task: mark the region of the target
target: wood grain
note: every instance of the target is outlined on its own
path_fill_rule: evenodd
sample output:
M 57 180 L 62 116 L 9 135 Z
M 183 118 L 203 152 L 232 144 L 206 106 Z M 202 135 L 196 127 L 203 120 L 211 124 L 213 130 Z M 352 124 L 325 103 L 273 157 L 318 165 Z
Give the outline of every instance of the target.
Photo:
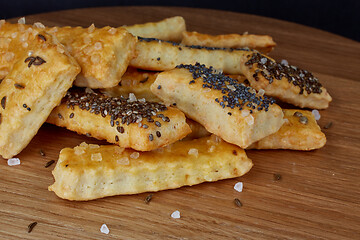
M 323 149 L 310 152 L 282 151 L 247 151 L 255 166 L 245 177 L 155 193 L 149 206 L 143 201 L 147 194 L 111 197 L 88 202 L 72 202 L 59 199 L 46 189 L 53 181 L 51 171 L 54 165 L 49 168 L 44 167 L 47 161 L 58 158 L 59 151 L 64 147 L 72 147 L 83 141 L 99 142 L 53 126 L 45 124 L 31 143 L 19 156 L 22 162 L 20 166 L 9 167 L 4 159 L 0 163 L 0 239 L 360 239 L 360 126 L 359 98 L 360 84 L 360 43 L 322 31 L 296 24 L 257 16 L 213 10 L 163 7 L 113 7 L 74 10 L 41 14 L 27 17 L 28 22 L 40 21 L 47 25 L 89 26 L 93 22 L 99 27 L 107 25 L 115 26 L 153 21 L 180 14 L 186 19 L 188 30 L 214 34 L 237 33 L 270 34 L 278 44 L 271 56 L 278 60 L 287 59 L 290 63 L 314 72 L 329 91 L 333 98 L 330 108 L 321 112 L 320 127 L 332 120 L 333 126 L 325 131 L 328 141 Z M 237 181 L 244 181 L 244 191 L 240 194 L 232 188 Z M 110 234 L 105 236 L 99 230 L 103 222 L 109 226 Z M 169 216 L 175 209 L 181 212 L 181 219 L 173 219 Z M 32 233 L 27 233 L 27 225 L 34 221 L 38 222 Z M 243 204 L 242 208 L 235 207 L 233 198 L 239 198 Z M 273 181 L 274 172 L 283 176 L 280 181 Z M 40 148 L 47 156 L 40 156 Z

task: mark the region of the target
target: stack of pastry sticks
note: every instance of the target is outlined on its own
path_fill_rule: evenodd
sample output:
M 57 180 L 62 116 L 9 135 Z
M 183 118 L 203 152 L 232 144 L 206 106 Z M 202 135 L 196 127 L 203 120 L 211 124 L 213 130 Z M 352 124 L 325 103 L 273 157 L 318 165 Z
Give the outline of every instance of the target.
M 16 25 L 0 20 L 0 96 L 1 100 L 0 117 L 0 154 L 5 158 L 10 158 L 21 152 L 28 144 L 45 121 L 90 137 L 105 140 L 112 144 L 102 146 L 83 143 L 76 147 L 63 149 L 53 172 L 55 183 L 48 188 L 62 198 L 72 200 L 88 200 L 115 195 L 156 191 L 240 176 L 251 170 L 252 163 L 243 149 L 277 149 L 310 150 L 323 147 L 326 139 L 312 114 L 308 110 L 282 109 L 275 103 L 274 98 L 302 108 L 324 109 L 328 107 L 331 97 L 316 77 L 307 71 L 285 63 L 279 63 L 266 55 L 277 45 L 270 36 L 232 34 L 215 36 L 187 31 L 183 17 L 172 17 L 161 21 L 130 26 L 96 28 L 93 24 L 87 28 L 77 27 L 46 27 L 40 23 L 27 25 L 23 17 Z

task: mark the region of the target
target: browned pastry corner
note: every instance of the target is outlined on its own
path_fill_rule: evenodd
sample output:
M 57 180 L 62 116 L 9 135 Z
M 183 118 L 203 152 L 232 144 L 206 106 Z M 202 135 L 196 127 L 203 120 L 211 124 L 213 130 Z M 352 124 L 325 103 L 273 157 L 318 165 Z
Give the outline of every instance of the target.
M 186 30 L 186 26 L 184 18 L 180 16 L 173 17 L 167 18 L 157 22 L 150 22 L 142 24 L 137 24 L 129 26 L 122 26 L 127 30 L 133 35 L 148 38 L 155 38 L 170 41 L 180 42 L 182 40 L 183 34 Z
M 13 65 L 19 58 L 23 51 L 28 49 L 29 44 L 38 32 L 44 30 L 56 36 L 61 43 L 65 45 L 70 53 L 74 57 L 81 67 L 81 73 L 76 80 L 74 84 L 81 87 L 100 88 L 106 88 L 116 86 L 125 72 L 130 61 L 133 56 L 136 42 L 136 38 L 134 37 L 123 28 L 110 28 L 112 27 L 97 28 L 93 25 L 87 28 L 77 27 L 59 27 L 47 28 L 39 23 L 33 25 L 15 24 L 4 22 L 0 26 L 0 78 L 6 76 Z
M 234 145 L 225 142 L 215 137 L 208 137 L 189 141 L 179 141 L 164 148 L 148 152 L 137 152 L 133 150 L 121 148 L 115 145 L 102 146 L 83 143 L 73 149 L 67 148 L 62 150 L 53 173 L 55 180 L 54 184 L 49 187 L 49 191 L 54 191 L 58 197 L 70 200 L 85 201 L 114 195 L 135 194 L 144 192 L 178 188 L 182 186 L 200 184 L 198 183 L 217 181 L 222 179 L 238 177 L 243 175 L 249 171 L 253 165 L 251 160 L 246 155 L 244 150 Z
M 19 153 L 24 149 L 35 135 L 40 127 L 46 120 L 53 108 L 58 105 L 72 84 L 75 78 L 80 73 L 80 68 L 76 61 L 58 41 L 52 36 L 44 32 L 40 32 L 35 34 L 26 49 L 19 49 L 17 52 L 18 56 L 16 61 L 4 80 L 0 84 L 0 97 L 1 101 L 0 114 L 0 154 L 5 158 L 10 158 Z
M 279 131 L 271 135 L 264 138 L 248 147 L 247 149 L 281 149 L 302 150 L 306 151 L 311 150 L 318 149 L 324 146 L 326 142 L 326 138 L 324 133 L 322 133 L 320 128 L 315 119 L 313 114 L 309 111 L 304 110 L 288 109 L 283 109 L 284 114 L 285 122 L 279 130 Z
M 131 92 L 139 99 L 144 98 L 148 101 L 160 102 L 160 99 L 150 91 L 150 86 L 155 80 L 158 74 L 158 72 L 139 70 L 135 68 L 129 67 L 123 76 L 122 75 L 121 82 L 116 86 L 111 88 L 101 89 L 100 91 L 106 95 L 113 97 L 117 97 L 121 96 L 128 97 Z
M 301 69 L 295 66 L 288 65 L 287 63 L 278 63 L 274 60 L 258 52 L 249 52 L 246 57 L 241 59 L 241 64 L 242 72 L 247 78 L 251 86 L 257 90 L 263 89 L 267 95 L 278 98 L 283 101 L 303 108 L 322 109 L 327 108 L 332 100 L 332 98 L 316 77 L 311 73 L 306 70 Z
M 141 151 L 149 151 L 167 145 L 183 138 L 191 132 L 186 120 L 185 116 L 180 110 L 154 102 L 148 102 L 143 99 L 137 100 L 135 96 L 130 94 L 129 98 L 120 97 L 114 98 L 92 92 L 93 90 L 71 89 L 63 100 L 61 105 L 55 108 L 49 117 L 47 122 L 63 127 L 81 134 L 85 134 L 98 139 L 104 139 L 111 143 L 127 148 L 131 148 Z
M 212 68 L 206 68 L 204 65 L 196 64 L 194 65 L 179 65 L 176 69 L 160 73 L 154 83 L 151 87 L 151 91 L 168 104 L 175 103 L 177 107 L 181 110 L 190 118 L 198 122 L 202 125 L 210 132 L 219 136 L 228 142 L 239 146 L 245 148 L 251 144 L 277 131 L 283 123 L 283 113 L 280 107 L 275 104 L 273 99 L 267 97 L 256 93 L 256 91 L 231 78 L 219 73 L 215 73 Z
M 214 35 L 204 34 L 196 32 L 191 32 L 183 31 L 183 38 L 181 43 L 188 46 L 195 45 L 211 47 L 230 48 L 243 48 L 248 47 L 248 48 L 257 50 L 263 53 L 267 53 L 271 52 L 276 45 L 271 36 L 264 35 L 242 34 L 244 35 L 236 34 Z

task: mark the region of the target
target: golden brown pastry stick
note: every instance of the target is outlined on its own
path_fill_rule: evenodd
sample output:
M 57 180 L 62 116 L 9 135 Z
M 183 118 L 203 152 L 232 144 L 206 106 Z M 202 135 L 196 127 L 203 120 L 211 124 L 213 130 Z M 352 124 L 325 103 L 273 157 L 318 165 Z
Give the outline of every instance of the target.
M 166 103 L 176 103 L 177 108 L 183 111 L 190 118 L 195 120 L 205 127 L 208 131 L 217 135 L 229 142 L 244 148 L 266 136 L 275 133 L 280 128 L 283 123 L 283 114 L 281 108 L 275 104 L 273 99 L 257 94 L 255 90 L 245 86 L 237 81 L 222 74 L 214 74 L 213 68 L 207 68 L 203 65 L 197 64 L 195 65 L 180 65 L 176 69 L 160 73 L 154 83 L 151 87 L 151 91 Z
M 223 141 L 218 142 L 209 137 L 190 141 L 179 141 L 165 148 L 148 152 L 138 152 L 128 149 L 124 149 L 114 145 L 101 146 L 83 143 L 73 149 L 65 148 L 60 153 L 59 159 L 53 171 L 55 182 L 49 187 L 49 191 L 54 191 L 57 196 L 65 199 L 82 201 L 117 195 L 132 194 L 178 188 L 183 186 L 215 181 L 242 176 L 250 170 L 253 165 L 243 149 Z
M 317 78 L 307 71 L 294 66 L 289 65 L 286 63 L 278 63 L 269 57 L 257 52 L 250 52 L 246 57 L 241 59 L 240 64 L 242 73 L 248 80 L 251 86 L 257 90 L 264 89 L 267 95 L 277 98 L 285 102 L 304 108 L 323 109 L 327 108 L 332 99 L 327 91 L 318 80 Z
M 125 72 L 130 60 L 133 56 L 136 42 L 136 38 L 122 28 L 117 28 L 105 27 L 100 29 L 96 28 L 92 24 L 89 28 L 75 27 L 60 27 L 46 28 L 40 24 L 35 24 L 34 26 L 22 24 L 11 24 L 6 22 L 1 25 L 0 30 L 0 36 L 2 37 L 0 41 L 0 78 L 5 76 L 19 57 L 22 51 L 26 50 L 28 46 L 28 42 L 32 40 L 38 31 L 45 30 L 55 35 L 61 43 L 65 45 L 71 54 L 81 66 L 81 74 L 76 80 L 74 84 L 81 87 L 100 88 L 106 88 L 116 86 Z
M 240 61 L 248 55 L 250 50 L 245 49 L 241 50 L 228 49 L 224 48 L 213 48 L 197 46 L 187 46 L 173 42 L 164 41 L 152 38 L 140 38 L 139 36 L 136 46 L 135 53 L 135 57 L 131 60 L 130 65 L 136 68 L 155 71 L 161 71 L 170 70 L 181 64 L 193 64 L 199 62 L 208 66 L 212 66 L 217 69 L 221 70 L 227 74 L 241 74 Z
M 94 93 L 87 93 L 82 90 L 70 90 L 63 100 L 62 104 L 54 109 L 47 121 L 58 126 L 65 127 L 80 134 L 86 134 L 98 139 L 104 139 L 111 143 L 117 144 L 122 147 L 131 148 L 141 151 L 149 151 L 167 145 L 185 137 L 191 131 L 186 122 L 185 116 L 180 110 L 157 103 L 138 100 L 133 96 L 129 98 L 120 97 L 118 98 L 113 98 Z
M 269 96 L 276 97 L 285 102 L 293 104 L 300 107 L 316 108 L 321 109 L 327 108 L 331 98 L 325 89 L 318 80 L 309 72 L 293 66 L 287 66 L 277 63 L 270 58 L 254 50 L 248 50 L 212 48 L 196 46 L 186 46 L 179 44 L 153 39 L 140 38 L 136 46 L 136 57 L 129 62 L 131 66 L 143 69 L 159 71 L 170 70 L 180 64 L 194 64 L 198 62 L 222 71 L 226 74 L 240 74 L 245 75 L 250 82 L 251 86 L 257 90 L 264 89 Z
M 111 88 L 101 89 L 100 91 L 106 95 L 113 97 L 121 96 L 128 97 L 131 92 L 139 99 L 144 98 L 148 101 L 160 102 L 160 99 L 153 94 L 150 90 L 150 86 L 155 80 L 158 72 L 139 70 L 135 68 L 129 67 L 123 76 L 122 75 L 121 82 L 116 86 Z
M 306 151 L 320 148 L 324 146 L 326 142 L 326 138 L 324 133 L 322 133 L 320 128 L 317 123 L 313 115 L 310 111 L 303 110 L 289 109 L 283 109 L 284 114 L 285 122 L 278 132 L 264 138 L 257 142 L 251 145 L 246 149 L 281 149 L 302 150 Z
M 173 41 L 178 42 L 182 40 L 182 33 L 186 31 L 186 26 L 184 18 L 180 16 L 176 16 L 174 17 L 167 18 L 157 22 L 150 22 L 142 24 L 138 24 L 129 26 L 122 26 L 127 30 L 133 35 L 148 38 L 156 38 L 169 41 Z
M 267 35 L 263 35 L 243 34 L 244 35 L 236 34 L 214 35 L 204 34 L 196 32 L 191 32 L 183 31 L 183 38 L 181 43 L 185 45 L 195 45 L 211 47 L 234 48 L 243 48 L 248 47 L 248 48 L 257 50 L 263 53 L 267 53 L 271 52 L 276 45 L 271 36 Z
M 50 35 L 44 32 L 40 32 L 30 43 L 27 51 L 23 51 L 22 55 L 18 57 L 18 61 L 13 66 L 6 78 L 0 83 L 0 97 L 1 101 L 0 114 L 0 154 L 5 158 L 10 158 L 19 153 L 25 148 L 45 121 L 54 107 L 58 105 L 68 89 L 70 88 L 76 76 L 80 72 L 80 68 L 76 61 L 56 39 Z

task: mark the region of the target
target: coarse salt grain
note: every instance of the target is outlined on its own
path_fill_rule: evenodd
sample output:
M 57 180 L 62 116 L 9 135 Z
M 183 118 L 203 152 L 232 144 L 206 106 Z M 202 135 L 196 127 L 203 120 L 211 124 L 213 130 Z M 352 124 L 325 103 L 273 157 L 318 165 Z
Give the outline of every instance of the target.
M 7 164 L 10 166 L 13 166 L 20 165 L 20 159 L 18 158 L 12 158 L 7 160 Z
M 140 154 L 139 152 L 132 152 L 134 153 L 130 154 L 130 158 L 136 159 L 139 158 Z
M 242 117 L 247 117 L 250 113 L 250 111 L 246 109 L 244 110 L 242 110 L 241 113 Z
M 312 114 L 314 115 L 316 121 L 318 121 L 321 117 L 321 116 L 318 110 L 312 110 Z
M 94 45 L 94 49 L 97 50 L 101 50 L 102 49 L 102 45 L 101 42 L 96 42 Z
M 284 118 L 284 122 L 285 124 L 289 124 L 289 120 L 286 118 Z
M 87 146 L 91 149 L 97 149 L 101 147 L 97 144 L 90 144 Z
M 18 20 L 18 24 L 25 24 L 26 22 L 25 17 L 23 17 Z
M 178 210 L 174 211 L 171 215 L 171 217 L 175 219 L 179 219 L 181 216 L 180 217 L 180 212 Z
M 226 87 L 232 91 L 236 91 L 236 88 L 232 85 L 226 85 Z
M 198 155 L 198 149 L 194 148 L 190 148 L 192 149 L 189 149 L 188 153 L 189 155 L 193 155 L 197 157 Z
M 129 165 L 130 163 L 129 158 L 127 157 L 121 157 L 123 158 L 119 158 L 117 161 L 118 164 L 123 165 Z
M 259 89 L 258 93 L 261 97 L 262 96 L 265 94 L 265 90 L 263 89 Z
M 241 182 L 239 182 L 234 185 L 234 189 L 239 192 L 242 192 L 243 188 L 243 183 Z
M 27 48 L 28 47 L 28 43 L 26 42 L 25 41 L 22 45 L 23 48 Z
M 103 224 L 100 229 L 101 233 L 108 234 L 109 234 L 110 230 L 109 232 L 109 229 L 106 224 Z
M 129 93 L 129 100 L 127 101 L 132 102 L 133 102 L 137 101 L 137 99 L 134 93 Z
M 90 33 L 94 32 L 95 28 L 94 22 L 93 24 L 91 24 L 88 28 L 88 33 Z
M 283 59 L 281 61 L 282 66 L 283 65 L 288 66 L 289 64 L 287 60 Z
M 214 152 L 215 148 L 215 146 L 213 145 L 209 148 L 208 152 L 210 152 L 210 153 Z
M 17 35 L 18 33 L 19 32 L 15 32 L 11 34 L 12 39 L 13 38 L 16 38 Z
M 249 115 L 249 116 L 245 118 L 246 123 L 249 125 L 253 125 L 254 123 L 254 117 L 251 115 Z
M 96 154 L 91 154 L 91 160 L 94 161 L 100 161 L 98 162 L 102 161 L 102 157 L 101 153 L 94 153 Z
M 262 64 L 266 64 L 267 60 L 267 58 L 261 58 L 260 61 Z
M 45 26 L 40 22 L 35 22 L 33 25 L 34 27 L 42 29 L 45 29 Z
M 85 153 L 85 151 L 84 147 L 78 146 L 74 148 L 74 151 L 75 155 L 81 155 Z

